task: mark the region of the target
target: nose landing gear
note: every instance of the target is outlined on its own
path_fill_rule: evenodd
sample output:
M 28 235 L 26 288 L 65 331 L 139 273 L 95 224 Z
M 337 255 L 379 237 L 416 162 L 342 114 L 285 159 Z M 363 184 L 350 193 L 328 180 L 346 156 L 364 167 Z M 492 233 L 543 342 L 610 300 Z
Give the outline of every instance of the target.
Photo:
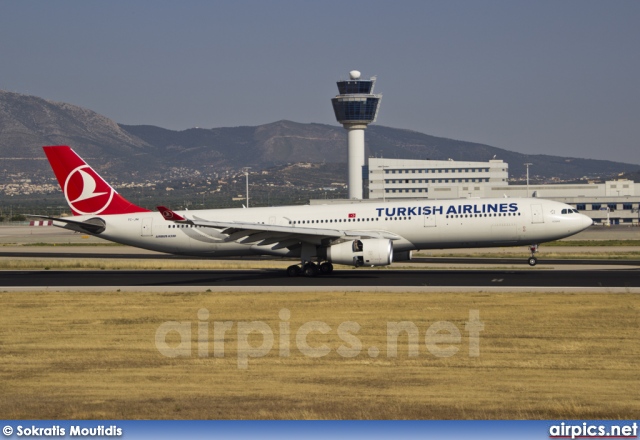
M 538 261 L 534 254 L 538 252 L 538 246 L 537 244 L 533 244 L 529 246 L 529 249 L 531 253 L 531 255 L 528 260 L 528 264 L 532 267 L 536 265 Z

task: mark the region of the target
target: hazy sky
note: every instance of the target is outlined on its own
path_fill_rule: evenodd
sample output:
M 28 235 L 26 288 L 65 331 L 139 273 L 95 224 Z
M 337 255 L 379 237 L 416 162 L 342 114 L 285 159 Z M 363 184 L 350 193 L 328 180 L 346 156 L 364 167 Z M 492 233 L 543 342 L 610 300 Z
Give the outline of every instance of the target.
M 256 125 L 284 119 L 337 125 L 329 100 L 338 93 L 334 81 L 347 78 L 349 70 L 359 69 L 365 77 L 377 75 L 376 92 L 384 94 L 377 124 L 440 136 L 488 144 L 513 151 L 615 160 L 640 164 L 640 1 L 533 0 L 527 1 L 358 1 L 142 1 L 0 1 L 0 88 L 84 106 L 124 124 L 149 124 L 174 129 Z

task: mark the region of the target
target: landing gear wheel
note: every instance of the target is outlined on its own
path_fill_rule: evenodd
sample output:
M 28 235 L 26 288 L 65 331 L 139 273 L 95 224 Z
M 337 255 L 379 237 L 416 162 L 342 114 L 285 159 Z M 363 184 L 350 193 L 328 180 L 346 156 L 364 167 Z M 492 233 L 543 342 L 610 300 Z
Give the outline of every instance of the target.
M 293 266 L 289 266 L 286 271 L 288 276 L 291 277 L 295 277 L 299 276 L 301 272 L 301 268 L 300 267 L 296 265 L 291 265 Z
M 304 266 L 303 271 L 304 275 L 310 277 L 314 277 L 318 275 L 319 271 L 319 269 L 317 265 L 313 263 L 309 263 Z
M 331 274 L 333 270 L 333 266 L 332 264 L 328 262 L 325 262 L 320 265 L 320 273 L 324 275 L 326 275 Z
M 537 258 L 532 256 L 528 260 L 528 264 L 533 267 L 534 266 L 537 264 Z

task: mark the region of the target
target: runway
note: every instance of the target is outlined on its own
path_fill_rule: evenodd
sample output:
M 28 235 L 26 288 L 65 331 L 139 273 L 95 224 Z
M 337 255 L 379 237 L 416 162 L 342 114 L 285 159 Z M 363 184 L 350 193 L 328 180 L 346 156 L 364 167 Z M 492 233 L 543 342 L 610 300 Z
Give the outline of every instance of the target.
M 364 287 L 454 287 L 458 286 L 497 287 L 548 287 L 631 288 L 640 287 L 640 269 L 593 270 L 587 271 L 563 270 L 360 270 L 336 270 L 332 275 L 313 277 L 287 277 L 283 270 L 235 270 L 213 271 L 198 270 L 90 271 L 0 271 L 0 286 L 15 287 L 101 286 L 106 287 L 126 286 L 130 287 L 171 286 L 250 287 L 268 286 L 273 287 Z
M 538 264 L 534 269 L 527 266 L 527 248 L 507 249 L 510 253 L 521 251 L 522 257 L 500 255 L 506 250 L 498 248 L 476 250 L 482 256 L 456 255 L 456 253 L 470 253 L 474 250 L 446 250 L 447 256 L 439 256 L 443 251 L 434 250 L 415 258 L 410 262 L 400 262 L 398 268 L 336 270 L 331 276 L 288 278 L 282 269 L 245 269 L 241 262 L 239 270 L 86 270 L 78 271 L 56 270 L 14 270 L 0 271 L 0 288 L 83 287 L 153 288 L 192 287 L 199 289 L 242 288 L 256 291 L 293 288 L 318 289 L 372 290 L 378 288 L 414 289 L 441 288 L 497 288 L 501 287 L 536 288 L 640 288 L 640 259 L 615 259 L 616 256 L 640 251 L 634 246 L 574 248 L 567 246 L 553 248 L 554 253 L 577 252 L 585 255 L 606 253 L 601 259 L 549 258 L 540 253 Z M 32 228 L 26 227 L 0 237 L 7 241 L 0 250 L 0 259 L 30 259 L 165 260 L 187 262 L 194 258 L 164 254 L 125 246 L 101 245 L 96 237 L 86 237 L 56 228 Z M 594 239 L 593 235 L 602 232 L 597 238 L 611 238 L 613 230 L 595 229 L 583 238 Z M 635 238 L 636 229 L 627 229 L 617 234 L 626 239 Z M 239 260 L 249 261 L 272 260 L 264 257 L 239 258 Z M 32 243 L 31 247 L 13 243 Z M 43 246 L 33 246 L 35 243 L 47 243 Z
M 73 258 L 96 259 L 116 259 L 177 260 L 187 260 L 194 259 L 194 257 L 174 255 L 135 249 L 126 248 L 127 252 L 118 252 L 111 248 L 103 249 L 93 252 L 86 249 L 78 248 L 65 251 L 58 251 L 49 246 L 46 250 L 41 251 L 30 249 L 25 249 L 6 251 L 0 251 L 0 258 Z M 493 258 L 476 257 L 472 258 L 450 257 L 418 257 L 411 260 L 411 264 L 449 264 L 480 265 L 521 265 L 528 268 L 527 258 L 506 258 L 497 256 Z M 603 259 L 555 259 L 541 257 L 538 261 L 538 266 L 560 266 L 564 265 L 581 266 L 587 265 L 596 266 L 640 266 L 640 260 L 601 258 Z M 232 257 L 228 258 L 218 257 L 219 260 L 238 260 L 245 261 L 268 260 L 281 260 L 277 257 L 257 256 L 253 257 Z

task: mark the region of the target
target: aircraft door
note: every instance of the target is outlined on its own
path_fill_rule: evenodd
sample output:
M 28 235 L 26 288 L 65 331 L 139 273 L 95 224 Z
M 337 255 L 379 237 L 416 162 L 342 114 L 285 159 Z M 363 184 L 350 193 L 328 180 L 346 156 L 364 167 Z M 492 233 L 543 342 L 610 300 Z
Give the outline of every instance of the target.
M 531 213 L 532 217 L 531 218 L 532 224 L 540 223 L 544 223 L 544 219 L 542 206 L 540 205 L 531 205 Z
M 144 218 L 142 219 L 141 228 L 141 236 L 152 236 L 152 223 L 153 219 L 151 218 Z
M 425 215 L 424 218 L 424 227 L 435 227 L 436 225 L 436 218 L 435 214 L 431 214 L 429 215 Z

